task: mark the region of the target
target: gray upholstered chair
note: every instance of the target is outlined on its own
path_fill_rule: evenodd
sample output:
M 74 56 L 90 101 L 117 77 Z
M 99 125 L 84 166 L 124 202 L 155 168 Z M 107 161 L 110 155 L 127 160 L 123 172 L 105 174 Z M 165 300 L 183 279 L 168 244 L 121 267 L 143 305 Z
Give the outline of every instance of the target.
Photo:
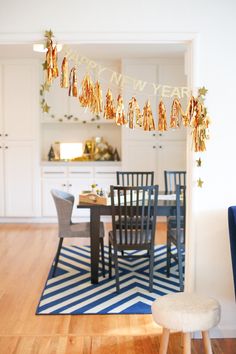
M 64 237 L 69 237 L 90 238 L 90 223 L 88 222 L 74 223 L 71 221 L 72 213 L 74 202 L 74 197 L 72 194 L 54 189 L 51 192 L 51 193 L 54 200 L 57 212 L 58 220 L 58 230 L 59 242 L 54 264 L 54 267 L 52 277 L 54 277 L 56 270 L 61 249 Z M 105 276 L 104 246 L 104 240 L 103 242 L 104 234 L 104 225 L 101 221 L 100 226 L 100 239 L 102 262 L 102 266 L 103 276 Z

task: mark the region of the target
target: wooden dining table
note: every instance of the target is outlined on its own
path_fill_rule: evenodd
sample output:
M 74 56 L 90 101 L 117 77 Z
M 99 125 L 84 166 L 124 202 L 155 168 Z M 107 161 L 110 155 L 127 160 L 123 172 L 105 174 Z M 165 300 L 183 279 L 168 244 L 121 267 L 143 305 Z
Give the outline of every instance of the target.
M 90 223 L 91 245 L 91 283 L 94 284 L 98 283 L 98 277 L 99 255 L 99 232 L 100 220 L 101 216 L 112 216 L 112 209 L 111 205 L 104 205 L 83 203 L 79 203 L 77 206 L 78 209 L 90 209 Z M 162 196 L 161 199 L 158 199 L 157 216 L 169 216 L 174 214 L 175 206 L 175 200 L 171 199 L 162 199 L 166 197 Z M 162 194 L 159 192 L 160 196 Z

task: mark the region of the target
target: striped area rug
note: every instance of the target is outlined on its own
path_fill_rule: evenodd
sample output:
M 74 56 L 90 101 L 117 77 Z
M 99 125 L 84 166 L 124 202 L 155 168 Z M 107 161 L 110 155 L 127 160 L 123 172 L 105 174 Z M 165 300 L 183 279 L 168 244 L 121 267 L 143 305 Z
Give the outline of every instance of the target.
M 52 270 L 51 269 L 37 309 L 35 314 L 147 314 L 151 313 L 151 305 L 156 298 L 165 294 L 179 291 L 179 287 L 177 266 L 174 262 L 171 269 L 171 275 L 168 279 L 165 274 L 166 256 L 166 246 L 155 246 L 154 282 L 153 293 L 149 293 L 149 261 L 145 258 L 119 258 L 120 290 L 119 294 L 116 293 L 115 278 L 109 279 L 107 274 L 105 278 L 102 277 L 100 268 L 99 283 L 94 285 L 90 280 L 90 247 L 67 246 L 62 248 L 59 260 L 56 276 L 51 278 Z M 106 263 L 108 266 L 108 249 L 106 246 L 105 251 Z

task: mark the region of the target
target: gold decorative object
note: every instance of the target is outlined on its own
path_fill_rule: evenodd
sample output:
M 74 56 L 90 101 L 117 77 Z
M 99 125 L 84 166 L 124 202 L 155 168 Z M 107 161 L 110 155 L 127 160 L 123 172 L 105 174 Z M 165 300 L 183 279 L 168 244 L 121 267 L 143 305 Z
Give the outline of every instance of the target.
M 200 157 L 199 158 L 197 161 L 196 159 L 197 167 L 201 167 L 202 165 L 202 161 Z
M 92 108 L 93 104 L 94 96 L 94 86 L 92 81 L 89 75 L 87 74 L 84 78 L 82 82 L 82 92 L 80 96 L 79 95 L 79 100 L 82 107 L 87 107 Z
M 185 113 L 182 113 L 182 119 L 183 125 L 186 127 L 190 125 L 192 121 L 194 116 L 196 104 L 196 101 L 194 97 L 192 96 L 191 96 L 188 103 L 187 108 Z
M 94 86 L 94 91 L 92 103 L 91 112 L 95 114 L 97 115 L 95 116 L 100 116 L 101 112 L 102 114 L 103 108 L 102 92 L 100 84 L 97 80 Z
M 143 109 L 143 127 L 145 131 L 148 131 L 155 130 L 155 124 L 152 111 L 151 108 L 150 101 L 148 100 L 145 105 Z
M 170 123 L 170 128 L 171 128 L 175 129 L 180 127 L 180 118 L 181 109 L 181 105 L 178 99 L 176 98 L 175 98 L 172 104 L 171 112 Z
M 53 67 L 52 74 L 53 78 L 55 78 L 59 76 L 59 73 L 57 59 L 58 61 L 57 54 L 57 47 L 56 44 L 52 50 L 52 55 Z
M 46 73 L 47 77 L 46 78 L 46 82 L 50 85 L 51 85 L 53 77 L 53 58 L 52 54 L 53 50 L 52 44 L 52 40 L 48 40 L 47 43 L 46 61 Z
M 69 84 L 68 75 L 68 61 L 67 57 L 64 57 L 62 62 L 61 69 L 61 77 L 60 84 L 61 88 L 68 88 Z
M 70 82 L 69 88 L 69 92 L 68 95 L 70 96 L 77 97 L 78 93 L 77 82 L 77 78 L 76 67 L 73 67 L 70 72 L 69 82 Z
M 129 102 L 127 115 L 130 129 L 134 129 L 135 127 L 135 125 L 142 126 L 142 115 L 136 98 L 133 96 L 131 100 Z
M 161 98 L 158 109 L 158 130 L 161 131 L 166 131 L 167 129 L 167 125 L 166 110 L 165 106 Z
M 200 89 L 199 91 L 199 95 L 196 100 L 195 111 L 191 124 L 192 129 L 193 127 L 192 134 L 193 138 L 194 150 L 196 152 L 202 152 L 206 150 L 206 140 L 209 139 L 209 133 L 208 129 L 210 121 L 210 119 L 207 112 L 207 109 L 204 104 L 204 100 L 200 93 Z
M 198 90 L 198 94 L 201 96 L 205 96 L 208 91 L 209 90 L 204 87 L 206 86 L 204 86 Z
M 104 107 L 104 118 L 107 119 L 115 119 L 116 115 L 116 110 L 114 104 L 114 102 L 111 91 L 109 88 L 106 95 L 106 101 Z
M 122 96 L 119 93 L 117 100 L 116 117 L 116 124 L 119 125 L 123 125 L 127 124 L 127 121 L 125 117 L 125 114 L 123 100 Z
M 200 177 L 197 181 L 197 186 L 201 188 L 202 188 L 204 182 Z

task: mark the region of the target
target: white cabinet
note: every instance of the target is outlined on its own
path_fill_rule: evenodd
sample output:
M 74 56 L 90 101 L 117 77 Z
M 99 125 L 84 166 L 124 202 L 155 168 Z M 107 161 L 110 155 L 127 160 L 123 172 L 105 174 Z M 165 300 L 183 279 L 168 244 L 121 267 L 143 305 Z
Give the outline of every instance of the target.
M 39 156 L 37 148 L 37 124 L 39 124 L 39 117 L 38 90 L 39 86 L 38 73 L 38 62 L 29 60 L 9 60 L 0 62 L 0 86 L 2 91 L 0 93 L 1 100 L 0 119 L 0 151 L 0 189 L 2 197 L 0 204 L 0 217 L 30 217 L 39 215 L 39 195 L 37 185 L 39 178 Z
M 80 210 L 76 208 L 79 198 L 80 193 L 85 190 L 91 190 L 91 184 L 96 183 L 99 189 L 109 191 L 111 185 L 116 183 L 116 171 L 121 169 L 120 165 L 112 166 L 100 165 L 102 166 L 87 166 L 82 164 L 78 166 L 72 163 L 67 165 L 47 165 L 42 167 L 42 216 L 47 217 L 56 216 L 56 209 L 50 192 L 53 188 L 66 191 L 74 195 L 75 199 L 75 203 L 73 212 L 73 216 L 89 216 L 89 210 Z

